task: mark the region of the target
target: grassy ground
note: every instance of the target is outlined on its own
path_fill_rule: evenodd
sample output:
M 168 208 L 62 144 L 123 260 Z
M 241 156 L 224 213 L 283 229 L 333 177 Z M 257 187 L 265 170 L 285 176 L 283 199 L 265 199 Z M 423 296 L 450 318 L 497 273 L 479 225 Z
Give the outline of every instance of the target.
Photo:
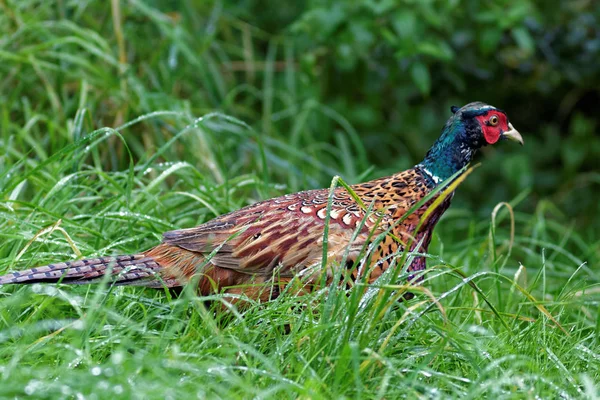
M 515 210 L 513 217 L 506 207 L 475 212 L 458 204 L 442 218 L 431 247 L 425 288 L 412 301 L 396 302 L 393 283 L 377 285 L 363 299 L 357 295 L 360 288 L 325 290 L 299 300 L 286 297 L 247 309 L 218 314 L 204 299 L 188 294 L 173 300 L 166 292 L 104 285 L 76 287 L 39 285 L 0 288 L 0 397 L 87 398 L 423 398 L 594 398 L 599 396 L 600 365 L 598 244 L 561 221 L 559 207 L 542 200 L 533 212 L 524 213 L 519 206 L 527 194 L 509 200 Z M 265 60 L 253 64 L 263 78 L 254 82 L 248 69 L 240 77 L 218 65 L 227 65 L 227 55 L 245 50 L 216 41 L 202 54 L 187 49 L 189 31 L 178 31 L 167 16 L 134 1 L 135 10 L 171 40 L 156 51 L 171 49 L 174 59 L 150 58 L 152 45 L 140 39 L 147 26 L 134 19 L 137 30 L 116 24 L 112 42 L 83 25 L 93 25 L 90 9 L 68 9 L 77 24 L 53 16 L 57 6 L 40 5 L 33 14 L 25 1 L 19 6 L 0 2 L 6 12 L 0 18 L 5 36 L 2 43 L 0 158 L 0 273 L 73 258 L 132 253 L 156 245 L 163 231 L 196 225 L 217 215 L 270 196 L 329 184 L 332 176 L 339 173 L 350 183 L 383 175 L 393 168 L 373 169 L 358 134 L 338 112 L 295 95 L 300 78 L 294 74 L 291 50 L 275 41 Z M 228 22 L 233 32 L 249 31 L 254 41 L 263 34 L 235 20 Z M 120 11 L 113 4 L 98 30 Z M 501 164 L 498 156 L 483 162 Z M 290 63 L 276 64 L 275 55 Z M 127 48 L 127 67 L 121 65 Z M 321 127 L 337 126 L 323 134 Z M 396 159 L 392 168 L 405 167 Z M 213 295 L 215 305 L 225 300 Z

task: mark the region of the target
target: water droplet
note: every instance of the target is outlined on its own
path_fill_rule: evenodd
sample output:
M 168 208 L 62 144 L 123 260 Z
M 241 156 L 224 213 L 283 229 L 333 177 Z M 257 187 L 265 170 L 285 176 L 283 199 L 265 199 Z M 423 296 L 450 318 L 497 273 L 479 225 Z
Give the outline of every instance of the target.
M 168 63 L 169 66 L 172 70 L 177 68 L 178 63 L 177 56 L 177 47 L 175 46 L 171 46 L 169 50 Z
M 93 367 L 91 370 L 92 375 L 97 376 L 99 376 L 101 374 L 102 370 L 100 367 L 96 366 L 97 367 Z
M 85 328 L 85 324 L 83 320 L 75 320 L 72 326 L 73 329 L 78 330 L 82 330 Z
M 121 352 L 116 352 L 111 355 L 111 360 L 113 364 L 118 365 L 122 363 L 124 359 L 124 354 Z
M 33 394 L 44 386 L 43 382 L 39 381 L 35 379 L 31 379 L 27 384 L 24 389 L 24 390 L 27 395 L 31 395 Z

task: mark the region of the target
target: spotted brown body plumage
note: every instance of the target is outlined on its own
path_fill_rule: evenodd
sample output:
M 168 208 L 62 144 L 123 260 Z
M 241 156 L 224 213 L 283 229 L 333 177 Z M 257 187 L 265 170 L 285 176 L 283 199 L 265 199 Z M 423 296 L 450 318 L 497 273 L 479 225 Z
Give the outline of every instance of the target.
M 322 281 L 331 283 L 336 272 L 346 272 L 350 280 L 363 279 L 372 283 L 388 269 L 396 257 L 406 250 L 427 252 L 434 226 L 450 204 L 452 195 L 448 197 L 424 219 L 425 212 L 436 196 L 409 214 L 410 209 L 448 179 L 467 165 L 478 148 L 506 138 L 522 142 L 522 138 L 509 122 L 504 112 L 483 103 L 471 103 L 459 109 L 455 108 L 439 139 L 429 151 L 424 160 L 415 167 L 390 176 L 350 186 L 361 202 L 357 202 L 345 188 L 334 188 L 328 216 L 329 189 L 310 190 L 286 195 L 254 204 L 221 216 L 194 228 L 166 232 L 160 245 L 138 254 L 66 262 L 10 273 L 0 278 L 0 284 L 44 282 L 87 283 L 96 281 L 108 274 L 116 284 L 155 287 L 179 287 L 194 281 L 202 295 L 218 292 L 246 295 L 251 298 L 265 300 L 278 294 L 286 283 L 297 277 L 304 283 L 303 290 L 309 290 Z M 425 268 L 425 258 L 416 255 L 408 266 L 410 280 Z M 327 264 L 323 266 L 324 230 L 328 222 Z

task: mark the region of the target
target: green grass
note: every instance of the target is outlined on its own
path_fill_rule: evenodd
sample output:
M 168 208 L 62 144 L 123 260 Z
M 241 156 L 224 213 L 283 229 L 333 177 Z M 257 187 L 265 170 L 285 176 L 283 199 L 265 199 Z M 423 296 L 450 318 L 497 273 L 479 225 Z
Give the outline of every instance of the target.
M 1 287 L 0 304 L 1 395 L 9 397 L 27 394 L 50 398 L 75 396 L 120 397 L 241 397 L 369 398 L 426 397 L 533 397 L 536 393 L 543 398 L 593 396 L 600 373 L 597 292 L 598 275 L 584 257 L 591 257 L 589 245 L 544 214 L 547 204 L 532 216 L 516 212 L 514 244 L 510 240 L 510 214 L 500 208 L 494 230 L 490 219 L 476 219 L 463 210 L 453 209 L 442 219 L 430 252 L 426 287 L 432 294 L 419 293 L 415 300 L 396 302 L 393 285 L 375 285 L 370 296 L 361 299 L 355 289 L 334 288 L 300 299 L 284 296 L 275 301 L 238 311 L 219 313 L 203 299 L 189 294 L 173 300 L 164 292 L 135 288 L 96 286 L 75 287 L 57 286 Z M 125 145 L 128 128 L 97 131 L 44 159 L 20 156 L 5 166 L 2 177 L 0 272 L 74 258 L 136 252 L 156 244 L 164 230 L 192 226 L 257 199 L 252 193 L 282 191 L 261 178 L 263 174 L 249 174 L 217 182 L 218 173 L 211 173 L 210 166 L 196 166 L 193 161 L 159 162 L 154 156 L 189 148 L 201 129 L 207 147 L 193 147 L 214 159 L 227 157 L 233 150 L 209 150 L 213 140 L 242 125 L 219 114 L 187 128 L 193 118 L 172 120 L 181 125 L 172 138 L 123 170 L 109 171 L 102 162 L 113 139 Z M 242 126 L 235 142 L 240 149 L 246 148 L 257 167 L 269 166 L 269 148 L 253 145 L 254 134 Z M 542 304 L 567 332 L 566 334 L 537 309 Z M 453 268 L 460 268 L 482 291 L 476 292 Z M 173 115 L 150 117 L 161 122 Z M 485 301 L 489 301 L 500 315 L 495 315 Z M 227 300 L 214 295 L 217 305 Z
M 205 299 L 189 293 L 174 299 L 165 292 L 126 287 L 44 285 L 0 287 L 0 398 L 18 398 L 30 395 L 40 398 L 399 398 L 597 398 L 600 378 L 599 245 L 562 219 L 560 205 L 541 199 L 532 212 L 521 209 L 528 192 L 511 199 L 514 216 L 504 207 L 473 210 L 461 205 L 459 187 L 455 204 L 440 222 L 429 250 L 425 287 L 410 301 L 396 302 L 397 282 L 377 282 L 363 298 L 357 294 L 364 288 L 330 288 L 299 299 L 286 296 L 247 309 L 216 312 L 227 299 L 217 295 Z M 235 36 L 244 32 L 268 49 L 264 60 L 254 60 L 260 79 L 246 71 L 240 75 L 221 68 L 246 49 L 235 39 L 207 37 L 194 41 L 191 29 L 174 27 L 168 16 L 135 1 L 122 28 L 129 61 L 120 74 L 119 41 L 108 23 L 116 11 L 95 5 L 67 8 L 71 21 L 57 17 L 63 6 L 1 3 L 8 12 L 0 13 L 2 73 L 0 77 L 0 273 L 74 258 L 133 253 L 157 245 L 164 231 L 192 226 L 261 199 L 296 190 L 327 186 L 337 173 L 350 183 L 373 178 L 407 166 L 400 157 L 384 168 L 370 167 L 377 157 L 366 153 L 362 138 L 339 112 L 299 94 L 300 75 L 294 65 L 292 48 L 280 38 L 273 38 L 225 14 L 220 29 Z M 163 55 L 171 50 L 179 56 L 175 69 Z M 141 39 L 159 33 L 168 38 L 153 44 Z M 501 164 L 501 157 L 489 157 L 483 162 Z

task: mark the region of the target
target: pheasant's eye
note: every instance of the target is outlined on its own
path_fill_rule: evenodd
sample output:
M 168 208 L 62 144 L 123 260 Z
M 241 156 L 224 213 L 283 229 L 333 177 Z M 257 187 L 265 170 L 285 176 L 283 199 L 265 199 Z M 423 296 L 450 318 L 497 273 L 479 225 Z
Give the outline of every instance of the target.
M 498 124 L 499 120 L 497 116 L 495 115 L 494 115 L 490 117 L 489 122 L 490 125 L 495 126 Z

